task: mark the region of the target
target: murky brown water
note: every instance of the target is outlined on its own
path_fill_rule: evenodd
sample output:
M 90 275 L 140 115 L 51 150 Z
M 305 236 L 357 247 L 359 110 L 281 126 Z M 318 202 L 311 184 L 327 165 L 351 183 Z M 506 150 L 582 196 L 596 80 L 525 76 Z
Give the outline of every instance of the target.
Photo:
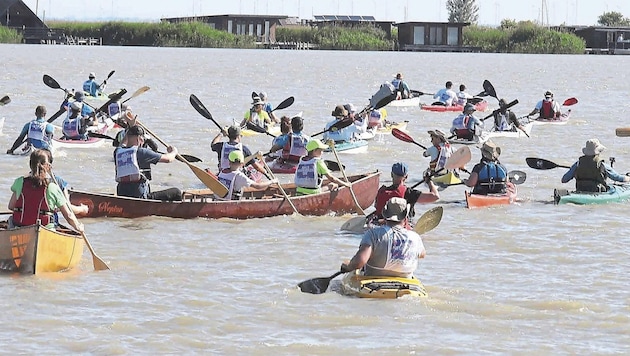
M 629 75 L 626 56 L 569 56 L 271 51 L 0 45 L 0 95 L 8 94 L 13 101 L 0 109 L 0 116 L 6 119 L 0 145 L 6 151 L 38 104 L 46 104 L 52 114 L 63 93 L 44 86 L 41 75 L 49 74 L 67 88 L 78 88 L 91 70 L 100 78 L 115 69 L 109 88 L 126 87 L 130 93 L 147 84 L 152 90 L 129 102 L 145 124 L 166 141 L 214 166 L 217 157 L 208 149 L 217 127 L 197 113 L 187 101 L 191 92 L 197 95 L 220 123 L 227 125 L 247 111 L 251 91 L 266 91 L 275 104 L 292 95 L 297 102 L 283 113 L 304 112 L 306 132 L 320 132 L 335 105 L 350 101 L 361 108 L 382 82 L 401 70 L 412 88 L 433 93 L 447 80 L 468 85 L 470 93 L 479 93 L 484 78 L 492 81 L 500 97 L 518 98 L 517 115 L 526 115 L 548 88 L 560 99 L 578 97 L 572 120 L 565 127 L 535 126 L 530 139 L 495 139 L 503 148 L 502 160 L 509 168 L 526 171 L 528 180 L 519 187 L 521 202 L 513 206 L 471 211 L 463 208 L 464 187 L 452 187 L 441 194 L 445 212 L 441 226 L 423 237 L 428 253 L 417 272 L 430 293 L 427 300 L 374 301 L 351 298 L 332 292 L 321 295 L 302 294 L 295 287 L 301 280 L 330 275 L 355 252 L 360 236 L 342 234 L 337 229 L 351 216 L 333 217 L 289 216 L 245 221 L 161 218 L 84 220 L 92 244 L 113 270 L 94 274 L 87 250 L 79 269 L 62 275 L 0 278 L 5 310 L 0 340 L 5 353 L 74 353 L 111 354 L 150 353 L 287 354 L 428 353 L 437 354 L 610 354 L 626 352 L 630 343 L 629 246 L 626 230 L 627 204 L 583 207 L 550 205 L 553 187 L 573 187 L 559 183 L 564 170 L 534 171 L 525 166 L 525 156 L 540 156 L 566 165 L 578 157 L 586 140 L 597 136 L 608 149 L 605 154 L 616 157 L 619 172 L 630 171 L 629 141 L 614 136 L 615 127 L 629 126 L 626 79 Z M 62 151 L 55 161 L 55 170 L 78 189 L 114 192 L 112 149 L 107 146 L 89 151 Z M 377 169 L 387 172 L 394 161 L 403 160 L 412 166 L 411 181 L 417 181 L 427 163 L 418 147 L 388 136 L 370 144 L 369 154 L 340 156 L 349 173 Z M 392 120 L 410 120 L 409 131 L 418 142 L 429 145 L 427 129 L 448 129 L 454 115 L 422 112 L 418 108 L 388 109 Z M 185 165 L 175 163 L 154 168 L 155 185 L 201 188 L 201 184 Z M 0 201 L 8 202 L 12 179 L 28 171 L 26 158 L 1 155 Z M 266 151 L 271 143 L 262 135 L 246 141 L 252 149 Z M 473 148 L 473 162 L 479 159 L 479 151 Z

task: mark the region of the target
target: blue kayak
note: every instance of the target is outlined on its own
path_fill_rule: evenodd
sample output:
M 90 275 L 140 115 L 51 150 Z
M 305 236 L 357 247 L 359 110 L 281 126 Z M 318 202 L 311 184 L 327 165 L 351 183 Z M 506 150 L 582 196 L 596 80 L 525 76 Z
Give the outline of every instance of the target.
M 630 199 L 630 185 L 611 185 L 609 191 L 605 192 L 578 192 L 574 191 L 570 192 L 564 189 L 554 189 L 554 202 L 557 204 L 565 204 L 570 203 L 583 205 L 584 204 L 601 204 L 624 201 Z
M 339 142 L 335 143 L 335 149 L 337 152 L 352 153 L 362 153 L 367 152 L 368 145 L 368 141 L 364 140 L 354 140 L 350 141 Z M 326 149 L 325 152 L 331 152 L 331 149 Z

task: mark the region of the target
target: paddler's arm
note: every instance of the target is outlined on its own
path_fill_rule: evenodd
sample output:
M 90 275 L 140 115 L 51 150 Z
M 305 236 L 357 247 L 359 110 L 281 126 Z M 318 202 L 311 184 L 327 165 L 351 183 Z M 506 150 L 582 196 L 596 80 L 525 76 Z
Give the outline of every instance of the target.
M 362 268 L 366 264 L 370 257 L 372 252 L 372 248 L 371 245 L 365 244 L 361 244 L 358 251 L 348 263 L 342 263 L 341 268 L 341 272 L 349 272 L 358 269 Z

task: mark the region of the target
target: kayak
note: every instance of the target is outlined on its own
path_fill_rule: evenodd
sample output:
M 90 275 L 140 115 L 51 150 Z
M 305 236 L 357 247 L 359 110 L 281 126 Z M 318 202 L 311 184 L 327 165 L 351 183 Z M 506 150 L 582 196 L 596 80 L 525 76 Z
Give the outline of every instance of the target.
M 287 162 L 281 159 L 276 159 L 269 163 L 268 165 L 272 172 L 278 174 L 294 174 L 298 165 L 297 163 L 293 163 Z
M 393 299 L 408 295 L 412 297 L 427 297 L 427 292 L 421 281 L 414 277 L 410 278 L 391 277 L 379 276 L 363 276 L 357 269 L 353 272 L 347 273 L 341 281 L 341 292 L 346 295 L 356 296 L 360 298 L 370 298 Z
M 514 130 L 502 131 L 491 131 L 487 133 L 488 138 L 502 137 L 515 138 L 527 137 L 531 132 L 534 123 L 530 121 L 527 124 L 523 125 L 525 132 L 519 129 L 514 128 Z
M 335 143 L 335 150 L 338 152 L 348 153 L 352 154 L 359 153 L 363 153 L 367 152 L 368 146 L 368 141 L 364 140 L 355 140 L 351 141 L 346 141 L 339 143 Z M 332 149 L 326 149 L 325 152 L 332 152 Z
M 555 204 L 565 204 L 570 203 L 583 205 L 584 204 L 602 204 L 616 202 L 621 202 L 630 199 L 630 185 L 626 184 L 627 185 L 611 185 L 609 191 L 600 193 L 594 192 L 578 192 L 574 191 L 570 192 L 565 189 L 554 189 L 554 200 Z
M 473 145 L 482 144 L 487 141 L 490 137 L 489 138 L 488 132 L 482 131 L 481 135 L 477 136 L 474 136 L 473 140 L 459 139 L 454 138 L 452 139 L 448 139 L 448 141 L 452 144 Z
M 570 109 L 565 113 L 561 114 L 560 118 L 549 119 L 545 119 L 541 118 L 532 119 L 532 122 L 536 125 L 563 125 L 567 124 L 568 120 L 570 119 L 571 113 L 571 109 Z
M 52 148 L 56 150 L 60 148 L 93 148 L 102 146 L 105 142 L 105 139 L 98 137 L 90 137 L 86 140 L 78 140 L 66 139 L 62 137 L 52 139 Z M 106 118 L 104 122 L 100 122 L 97 126 L 88 127 L 88 131 L 94 132 L 100 134 L 105 134 L 108 130 L 114 126 L 113 122 L 110 118 Z
M 503 194 L 490 194 L 486 195 L 478 194 L 473 194 L 469 192 L 465 192 L 467 208 L 479 208 L 492 206 L 497 205 L 505 205 L 512 204 L 516 200 L 517 194 L 517 189 L 515 185 L 511 183 L 507 183 L 507 192 Z
M 113 92 L 107 93 L 100 93 L 96 96 L 92 96 L 88 93 L 84 92 L 84 100 L 90 102 L 104 102 L 108 101 L 111 97 L 118 93 L 122 91 L 123 90 L 122 88 L 118 90 Z
M 462 182 L 459 178 L 454 172 L 450 171 L 448 173 L 441 175 L 432 177 L 432 181 L 437 184 L 439 184 L 437 183 L 448 185 L 458 184 Z
M 405 99 L 392 100 L 388 105 L 388 106 L 395 107 L 416 107 L 420 106 L 420 96 L 416 97 Z
M 400 123 L 388 123 L 383 127 L 374 128 L 374 127 L 370 128 L 365 132 L 358 134 L 355 133 L 355 137 L 362 140 L 372 140 L 377 135 L 391 134 L 393 128 L 396 128 L 400 130 L 406 130 L 409 121 L 404 121 Z M 379 136 L 379 140 L 381 140 L 382 136 Z
M 425 110 L 437 112 L 444 112 L 446 111 L 451 112 L 455 111 L 462 112 L 464 107 L 461 105 L 448 106 L 440 105 L 424 104 L 420 104 L 422 110 Z M 483 100 L 478 103 L 474 105 L 476 111 L 486 111 L 488 104 L 487 100 Z

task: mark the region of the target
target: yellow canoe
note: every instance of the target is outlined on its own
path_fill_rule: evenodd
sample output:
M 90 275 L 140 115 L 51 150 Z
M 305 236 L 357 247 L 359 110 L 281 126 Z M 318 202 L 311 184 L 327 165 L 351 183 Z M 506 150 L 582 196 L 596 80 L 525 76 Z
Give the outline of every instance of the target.
M 45 272 L 58 272 L 71 269 L 79 263 L 83 253 L 84 241 L 79 233 L 61 227 L 59 231 L 50 230 L 40 225 L 34 225 L 12 229 L 8 229 L 7 221 L 0 223 L 0 271 L 27 274 L 37 274 Z
M 362 298 L 370 298 L 393 299 L 408 295 L 414 297 L 427 297 L 427 292 L 421 281 L 414 277 L 410 278 L 387 277 L 381 276 L 365 276 L 356 270 L 345 275 L 341 282 L 341 290 L 343 294 L 355 296 Z

